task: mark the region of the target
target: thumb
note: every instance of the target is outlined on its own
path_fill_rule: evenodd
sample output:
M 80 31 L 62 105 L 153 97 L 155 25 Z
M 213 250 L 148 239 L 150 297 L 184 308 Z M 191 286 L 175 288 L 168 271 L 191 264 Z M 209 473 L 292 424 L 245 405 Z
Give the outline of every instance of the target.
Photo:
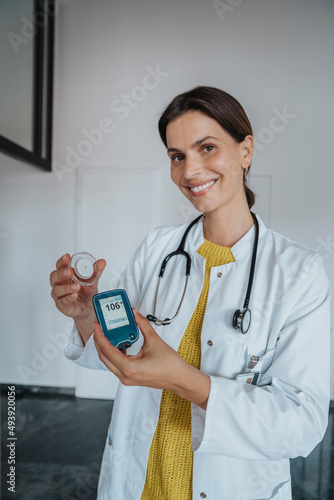
M 145 338 L 149 338 L 156 337 L 157 335 L 156 331 L 154 329 L 151 324 L 146 317 L 144 317 L 134 306 L 133 311 L 136 323 L 140 329 L 144 337 Z
M 98 261 L 97 259 L 97 263 L 100 273 L 101 274 L 102 274 L 107 264 L 106 260 L 104 259 L 99 259 Z

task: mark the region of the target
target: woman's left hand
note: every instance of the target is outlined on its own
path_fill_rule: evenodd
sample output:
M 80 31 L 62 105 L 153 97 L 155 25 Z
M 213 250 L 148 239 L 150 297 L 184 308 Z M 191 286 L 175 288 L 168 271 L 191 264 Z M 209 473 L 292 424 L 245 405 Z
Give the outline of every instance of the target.
M 124 386 L 145 386 L 153 388 L 170 390 L 182 397 L 191 401 L 205 409 L 209 394 L 211 382 L 209 377 L 182 359 L 180 355 L 159 337 L 147 319 L 134 309 L 135 320 L 144 337 L 144 344 L 137 355 L 126 355 L 110 343 L 103 333 L 99 324 L 95 321 L 94 328 L 94 341 L 99 357 L 106 367 L 116 375 Z

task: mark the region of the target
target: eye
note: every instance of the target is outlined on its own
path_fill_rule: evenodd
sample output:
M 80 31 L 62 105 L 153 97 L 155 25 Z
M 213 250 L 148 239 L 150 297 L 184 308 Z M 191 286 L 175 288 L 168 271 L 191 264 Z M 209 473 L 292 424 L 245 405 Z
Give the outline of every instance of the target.
M 180 154 L 176 154 L 171 157 L 171 161 L 175 163 L 179 163 L 183 161 L 184 159 L 184 155 Z
M 204 145 L 202 149 L 203 149 L 204 152 L 210 152 L 214 150 L 215 148 L 215 146 L 210 144 L 208 145 Z

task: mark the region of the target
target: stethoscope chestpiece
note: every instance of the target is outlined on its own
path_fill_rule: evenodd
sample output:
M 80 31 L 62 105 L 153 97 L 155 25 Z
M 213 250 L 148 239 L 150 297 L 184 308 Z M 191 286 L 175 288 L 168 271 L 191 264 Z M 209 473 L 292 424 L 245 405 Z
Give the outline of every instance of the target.
M 233 328 L 240 331 L 240 333 L 245 334 L 247 333 L 250 327 L 251 321 L 251 310 L 247 307 L 242 310 L 242 311 L 239 309 L 234 313 L 232 321 Z
M 147 315 L 146 318 L 151 322 L 155 323 L 157 320 L 157 318 L 155 316 L 151 315 Z
M 172 320 L 168 318 L 165 318 L 165 320 L 160 320 L 156 317 L 152 315 L 147 315 L 146 317 L 149 321 L 154 323 L 159 326 L 163 326 L 168 325 L 170 324 Z
M 249 277 L 248 285 L 245 299 L 242 311 L 239 309 L 234 312 L 232 319 L 232 325 L 234 329 L 239 331 L 239 333 L 246 334 L 250 328 L 251 320 L 251 312 L 248 306 L 249 305 L 252 287 L 253 282 L 256 259 L 259 234 L 259 225 L 256 216 L 251 212 L 254 221 L 255 229 L 255 235 L 252 255 L 250 272 Z

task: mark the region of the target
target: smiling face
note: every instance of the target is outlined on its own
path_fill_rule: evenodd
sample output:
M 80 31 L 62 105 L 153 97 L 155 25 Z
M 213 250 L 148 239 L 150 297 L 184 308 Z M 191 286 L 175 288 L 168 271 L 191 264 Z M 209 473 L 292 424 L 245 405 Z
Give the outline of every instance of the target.
M 228 208 L 232 210 L 238 210 L 247 204 L 243 183 L 243 171 L 250 165 L 253 152 L 253 140 L 252 136 L 247 136 L 242 143 L 237 143 L 220 125 L 217 121 L 198 111 L 189 111 L 176 118 L 168 124 L 166 131 L 168 154 L 171 160 L 171 178 L 181 191 L 191 202 L 197 210 L 206 214 Z

